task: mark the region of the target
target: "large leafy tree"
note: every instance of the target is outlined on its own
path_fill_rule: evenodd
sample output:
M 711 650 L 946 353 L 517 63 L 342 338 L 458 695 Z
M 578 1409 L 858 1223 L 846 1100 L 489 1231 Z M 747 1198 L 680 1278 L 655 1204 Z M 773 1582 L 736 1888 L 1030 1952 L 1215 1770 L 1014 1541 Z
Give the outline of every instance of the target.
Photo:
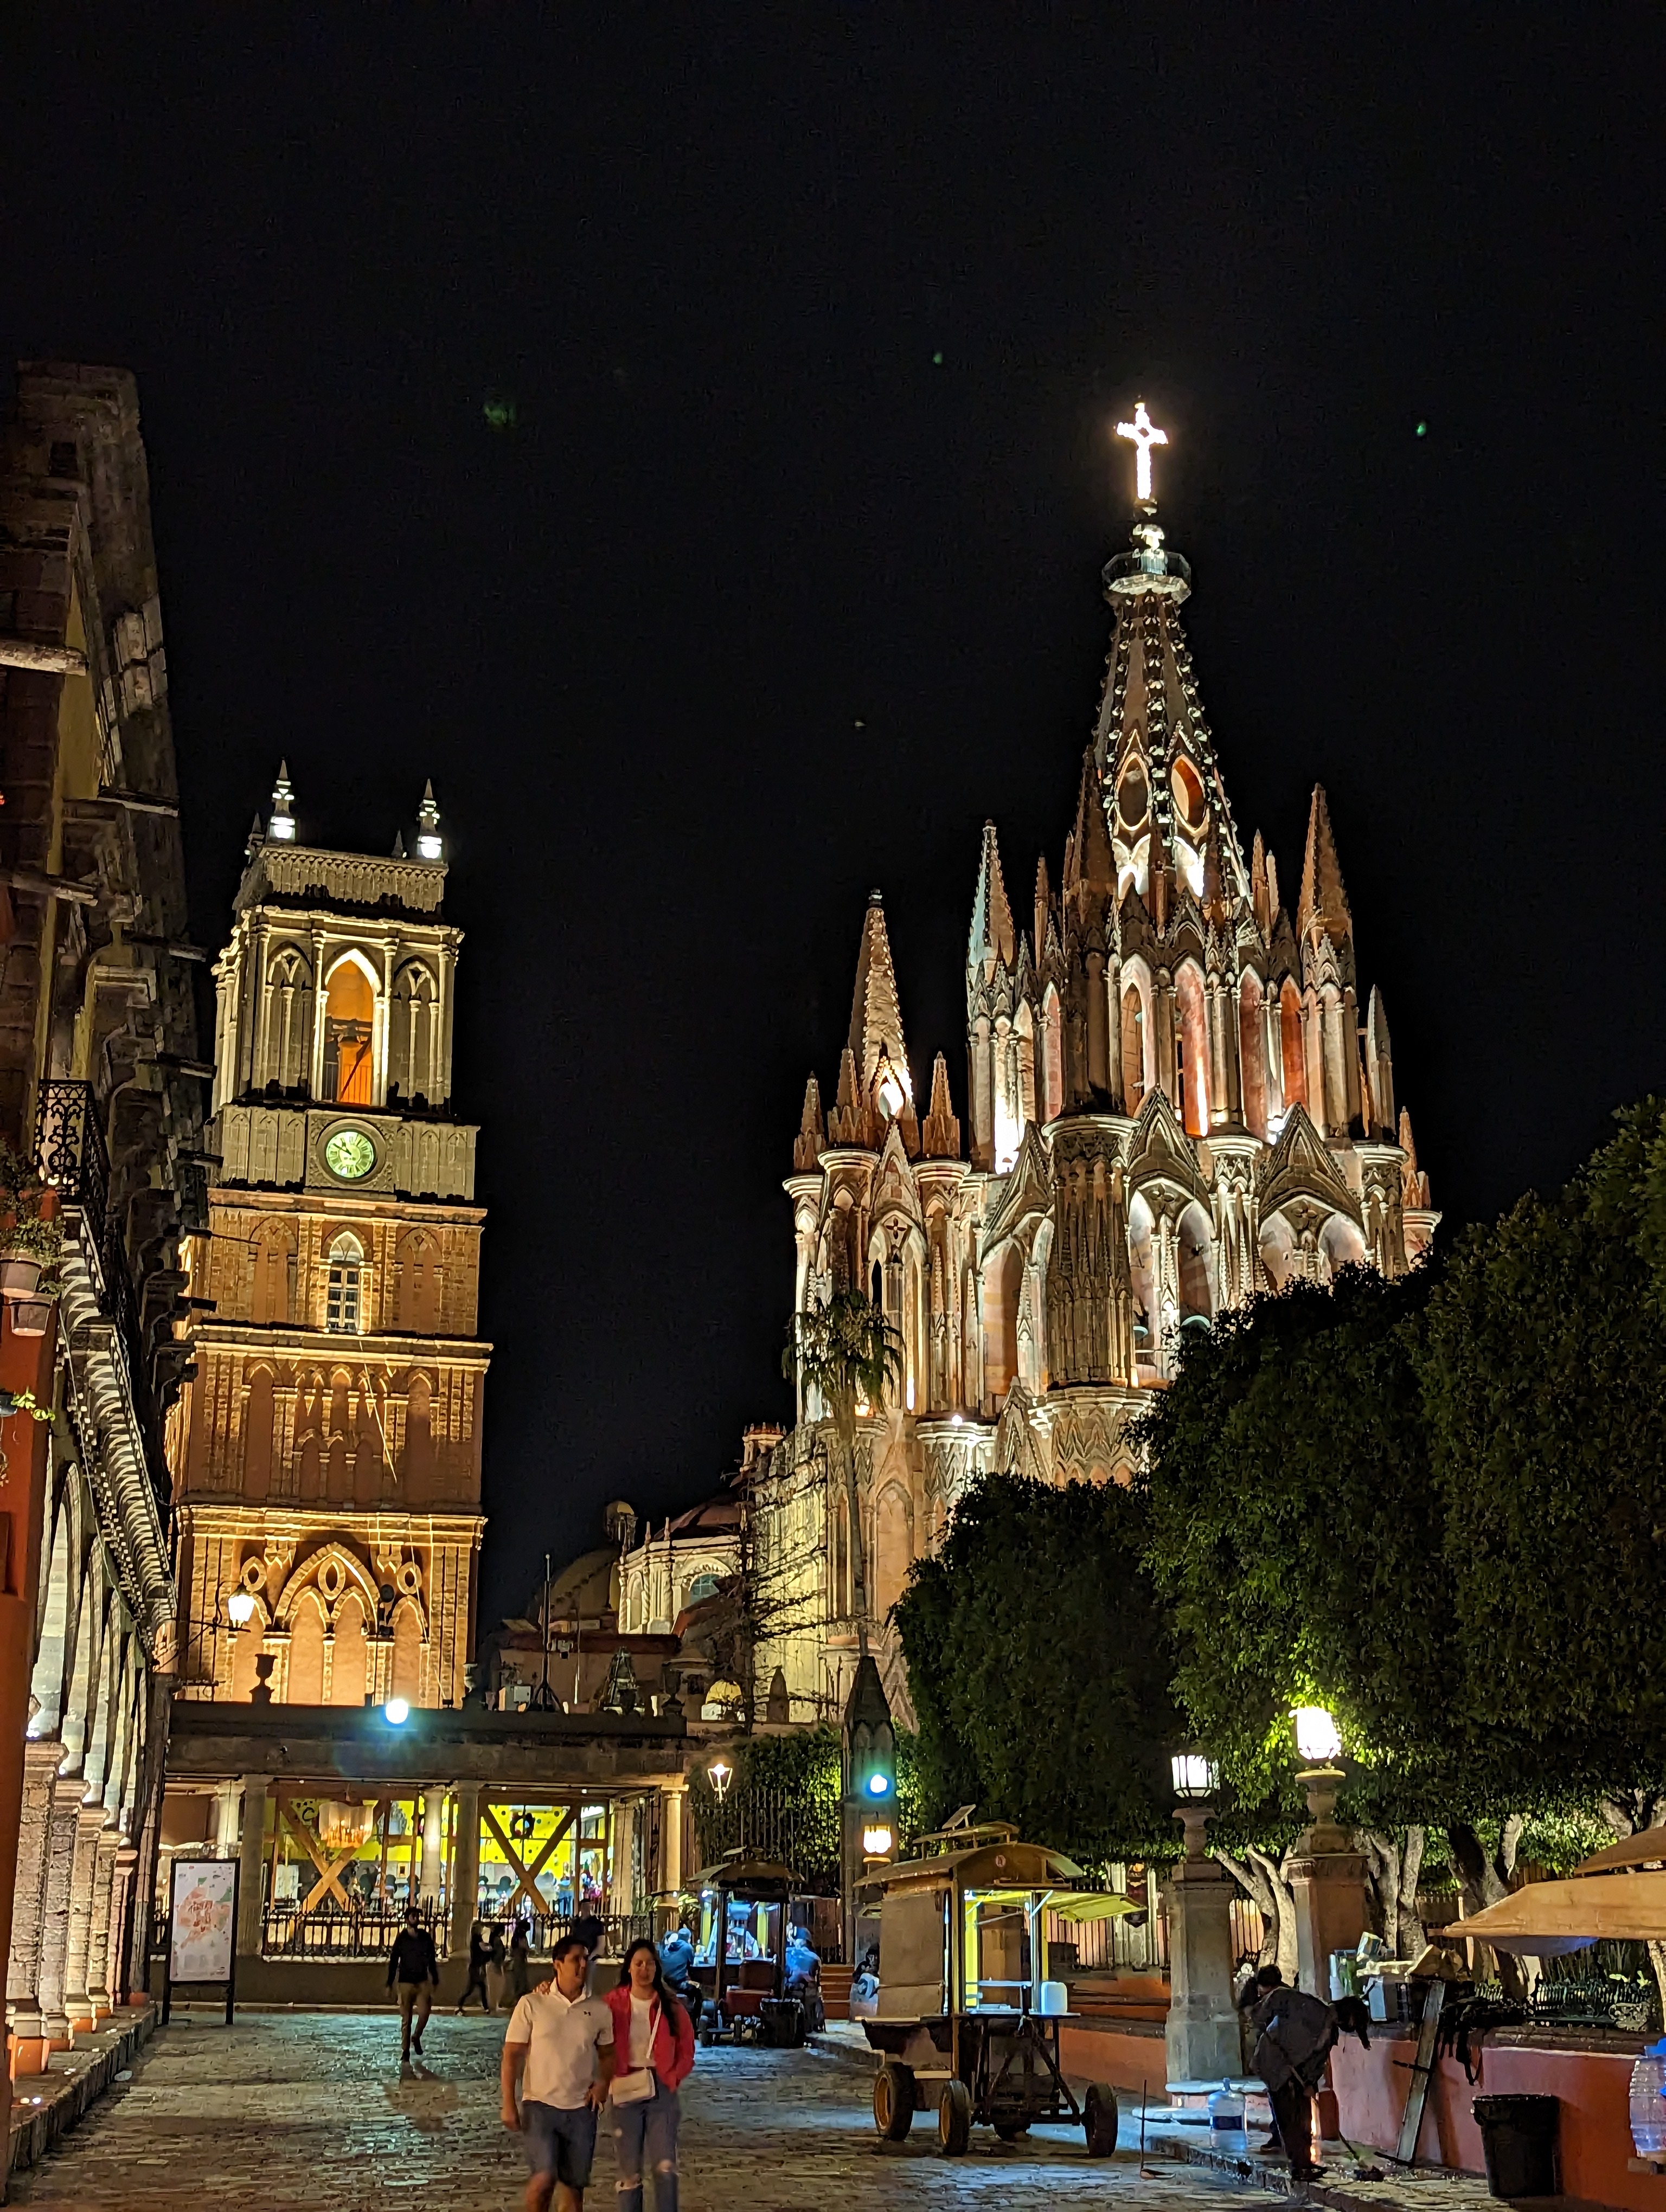
M 852 1598 L 860 1656 L 868 1656 L 868 1607 L 866 1555 L 857 1461 L 858 1408 L 880 1408 L 887 1392 L 899 1387 L 903 1373 L 901 1334 L 874 1303 L 858 1291 L 843 1291 L 794 1316 L 781 1365 L 788 1380 L 796 1378 L 804 1394 L 816 1393 L 832 1422 L 845 1492 L 850 1547 Z
M 1159 1601 L 1141 1562 L 1146 1520 L 1142 1502 L 1118 1486 L 1073 1483 L 1057 1488 L 999 1474 L 976 1482 L 960 1501 L 938 1555 L 917 1563 L 895 1613 L 921 1727 L 920 1752 L 927 1810 L 938 1818 L 959 1802 L 976 1802 L 984 1816 L 1012 1820 L 1025 1835 L 1091 1862 L 1174 1848 L 1167 1761 L 1180 1725 L 1167 1688 L 1173 1664 Z
M 1310 1702 L 1333 1708 L 1351 1744 L 1370 1746 L 1379 1795 L 1429 1781 L 1444 1757 L 1442 1717 L 1427 1703 L 1450 1659 L 1451 1596 L 1439 1550 L 1431 1546 L 1435 1498 L 1414 1358 L 1430 1284 L 1420 1274 L 1394 1283 L 1362 1270 L 1346 1273 L 1333 1291 L 1304 1285 L 1221 1316 L 1210 1333 L 1190 1338 L 1180 1372 L 1141 1424 L 1150 1566 L 1173 1612 L 1180 1655 L 1176 1688 L 1195 1729 L 1219 1759 L 1242 1802 L 1271 1808 L 1286 1796 L 1292 1768 L 1291 1707 Z
M 1657 1787 L 1666 1775 L 1666 1626 L 1659 1601 L 1666 1555 L 1666 1112 L 1651 1098 L 1620 1115 L 1619 1133 L 1554 1202 L 1528 1196 L 1499 1223 L 1461 1239 L 1432 1297 L 1419 1364 L 1461 1667 L 1455 1704 L 1466 1759 L 1502 1786 L 1511 1774 L 1551 1790 L 1616 1796 Z

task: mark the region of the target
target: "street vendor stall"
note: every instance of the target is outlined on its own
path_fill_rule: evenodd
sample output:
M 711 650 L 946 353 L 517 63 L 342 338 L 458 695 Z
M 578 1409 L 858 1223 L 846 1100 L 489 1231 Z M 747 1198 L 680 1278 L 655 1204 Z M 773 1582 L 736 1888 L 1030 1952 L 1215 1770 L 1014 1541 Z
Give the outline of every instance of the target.
M 789 1905 L 799 1885 L 797 1876 L 783 1863 L 737 1853 L 703 1870 L 695 1877 L 702 1907 L 702 1940 L 689 1979 L 701 1997 L 698 2031 L 702 2045 L 716 2040 L 755 2040 L 793 2046 L 805 2041 L 803 2007 L 785 1994 Z
M 876 2127 L 890 2140 L 905 2137 L 915 2111 L 936 2108 L 939 2148 L 949 2156 L 965 2152 L 975 2120 L 1010 2141 L 1037 2121 L 1070 2119 L 1083 2126 L 1090 2156 L 1109 2156 L 1116 2145 L 1117 2111 L 1114 2091 L 1096 2082 L 1079 2104 L 1059 2063 L 1059 2028 L 1067 2017 L 1064 1987 L 1047 1977 L 1043 1916 L 1049 1911 L 1067 1923 L 1114 1917 L 1137 1910 L 1128 1899 L 1079 1887 L 1080 1869 L 1061 1854 L 996 1827 L 979 1832 L 985 1838 L 897 1864 L 882 1877 L 879 2016 L 863 2022 L 870 2044 L 881 2056 L 873 2097 Z

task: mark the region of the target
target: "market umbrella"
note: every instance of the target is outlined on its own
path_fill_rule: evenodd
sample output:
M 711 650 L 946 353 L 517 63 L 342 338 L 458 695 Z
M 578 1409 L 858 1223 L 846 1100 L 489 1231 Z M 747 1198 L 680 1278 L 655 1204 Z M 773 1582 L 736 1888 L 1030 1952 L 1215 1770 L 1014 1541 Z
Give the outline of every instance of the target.
M 1622 1838 L 1583 1861 L 1574 1870 L 1575 1875 L 1581 1876 L 1639 1867 L 1645 1864 L 1666 1863 L 1666 1829 L 1654 1826 Z
M 1666 1873 L 1638 1873 L 1530 1883 L 1469 1918 L 1432 1933 L 1446 1941 L 1473 1939 L 1517 1954 L 1554 1955 L 1602 1940 L 1666 1941 Z

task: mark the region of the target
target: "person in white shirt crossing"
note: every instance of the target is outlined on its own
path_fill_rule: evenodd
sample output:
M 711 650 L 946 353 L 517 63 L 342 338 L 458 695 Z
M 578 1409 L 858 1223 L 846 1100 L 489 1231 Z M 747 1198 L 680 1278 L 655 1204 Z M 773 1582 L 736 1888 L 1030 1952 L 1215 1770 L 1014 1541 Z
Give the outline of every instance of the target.
M 554 1947 L 554 1982 L 520 1997 L 508 2023 L 501 2065 L 503 2124 L 524 2135 L 532 2172 L 525 2198 L 527 2212 L 546 2212 L 553 2199 L 557 2212 L 580 2212 L 593 2158 L 598 2113 L 606 2100 L 615 2070 L 613 2016 L 605 2000 L 585 1996 L 590 1956 L 585 1946 L 569 1935 Z

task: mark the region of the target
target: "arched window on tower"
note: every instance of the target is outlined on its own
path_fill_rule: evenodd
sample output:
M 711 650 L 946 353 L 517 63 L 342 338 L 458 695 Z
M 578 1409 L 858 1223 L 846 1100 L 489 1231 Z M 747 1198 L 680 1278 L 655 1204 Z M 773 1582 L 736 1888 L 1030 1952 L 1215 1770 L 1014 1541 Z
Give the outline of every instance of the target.
M 362 1298 L 363 1252 L 358 1239 L 349 1232 L 342 1232 L 331 1246 L 327 1276 L 325 1329 L 336 1333 L 356 1334 L 363 1332 Z
M 326 1100 L 368 1106 L 373 1103 L 374 993 L 368 975 L 354 957 L 339 961 L 329 980 L 326 1000 L 323 1089 Z

